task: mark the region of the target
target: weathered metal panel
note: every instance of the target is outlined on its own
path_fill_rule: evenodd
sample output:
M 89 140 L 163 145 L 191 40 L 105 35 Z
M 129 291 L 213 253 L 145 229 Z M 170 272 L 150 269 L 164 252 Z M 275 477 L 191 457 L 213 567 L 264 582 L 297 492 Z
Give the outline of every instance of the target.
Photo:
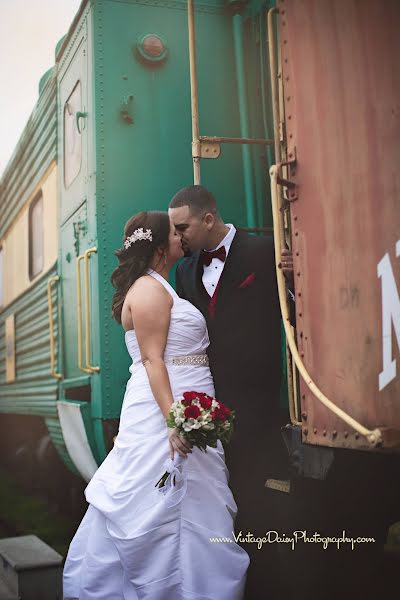
M 34 192 L 37 185 L 45 173 L 52 161 L 56 160 L 57 125 L 56 127 L 56 79 L 53 73 L 45 86 L 22 134 L 18 144 L 5 170 L 0 182 L 0 238 L 3 237 L 8 228 L 26 202 Z
M 47 297 L 47 281 L 56 271 L 55 267 L 38 281 L 33 287 L 5 309 L 1 316 L 0 335 L 0 413 L 29 414 L 50 417 L 57 417 L 56 403 L 58 395 L 58 388 L 57 381 L 50 377 L 50 352 Z M 15 314 L 16 344 L 16 382 L 5 384 L 4 361 L 4 319 L 11 314 Z M 52 290 L 54 332 L 56 359 L 57 365 L 58 331 L 58 287 L 53 285 Z
M 328 397 L 362 424 L 371 429 L 380 426 L 400 429 L 400 376 L 394 377 L 381 389 L 379 383 L 383 365 L 383 342 L 392 336 L 389 361 L 399 359 L 400 307 L 397 294 L 400 287 L 400 267 L 395 248 L 400 236 L 400 70 L 397 63 L 400 52 L 400 3 L 396 0 L 282 0 L 278 2 L 286 119 L 286 129 L 289 151 L 296 151 L 297 163 L 292 179 L 298 184 L 298 200 L 291 204 L 291 218 L 296 290 L 296 309 L 298 343 L 306 366 L 317 384 Z M 364 447 L 367 442 L 319 403 L 302 382 L 301 389 L 304 416 L 303 439 L 315 444 L 343 447 Z M 392 282 L 390 296 L 383 303 L 381 285 L 384 277 L 378 277 L 384 256 L 386 261 L 386 282 Z M 390 323 L 385 333 L 382 329 L 385 318 Z

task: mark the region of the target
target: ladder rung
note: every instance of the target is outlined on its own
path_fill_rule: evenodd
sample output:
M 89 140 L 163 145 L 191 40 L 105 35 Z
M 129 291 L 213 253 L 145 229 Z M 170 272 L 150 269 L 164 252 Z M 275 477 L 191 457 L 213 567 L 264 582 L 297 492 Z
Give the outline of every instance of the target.
M 215 143 L 222 144 L 222 143 L 245 144 L 273 145 L 275 141 L 271 139 L 253 138 L 240 138 L 226 137 L 204 136 L 199 136 L 200 142 Z

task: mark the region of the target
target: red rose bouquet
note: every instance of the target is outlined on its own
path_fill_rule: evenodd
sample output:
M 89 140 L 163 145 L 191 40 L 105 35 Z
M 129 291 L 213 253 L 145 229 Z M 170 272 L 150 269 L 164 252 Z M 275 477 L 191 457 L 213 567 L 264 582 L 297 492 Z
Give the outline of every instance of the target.
M 183 393 L 182 397 L 173 402 L 167 421 L 168 428 L 177 428 L 184 437 L 190 442 L 191 446 L 197 447 L 205 452 L 208 446 L 216 448 L 218 440 L 224 443 L 229 442 L 233 431 L 234 412 L 225 405 L 214 398 L 202 392 L 191 391 Z M 156 485 L 159 489 L 164 487 L 171 474 L 177 475 L 177 467 L 183 464 L 183 459 L 177 454 L 175 459 Z

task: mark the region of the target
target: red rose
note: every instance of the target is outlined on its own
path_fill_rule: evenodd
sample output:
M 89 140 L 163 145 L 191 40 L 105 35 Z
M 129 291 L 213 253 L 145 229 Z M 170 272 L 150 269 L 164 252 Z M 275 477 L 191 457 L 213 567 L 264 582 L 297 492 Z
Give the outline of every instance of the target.
M 202 393 L 198 395 L 200 404 L 203 409 L 210 409 L 212 405 L 212 397 L 211 397 L 206 394 Z
M 187 406 L 191 404 L 192 400 L 193 400 L 198 397 L 198 393 L 194 391 L 191 391 L 183 393 L 183 398 L 182 403 Z
M 211 413 L 212 420 L 215 421 L 223 421 L 225 420 L 225 416 L 223 411 L 218 407 L 216 407 Z
M 231 415 L 231 411 L 227 406 L 222 403 L 219 403 L 220 407 L 220 408 L 223 412 L 225 414 L 225 418 L 229 418 Z
M 221 403 L 219 403 L 219 406 L 214 409 L 211 413 L 212 420 L 215 421 L 224 421 L 228 419 L 231 415 L 231 410 L 227 407 Z
M 200 416 L 201 413 L 199 407 L 194 405 L 192 406 L 187 406 L 184 411 L 185 418 L 191 418 L 195 419 Z

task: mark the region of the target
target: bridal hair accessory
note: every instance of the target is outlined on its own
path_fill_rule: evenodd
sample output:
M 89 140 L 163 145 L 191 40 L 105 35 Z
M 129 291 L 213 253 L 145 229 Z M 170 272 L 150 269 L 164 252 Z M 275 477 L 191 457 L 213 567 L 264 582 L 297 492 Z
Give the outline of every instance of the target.
M 219 440 L 224 443 L 229 441 L 233 432 L 234 411 L 212 397 L 202 392 L 191 391 L 183 393 L 182 397 L 172 403 L 167 420 L 167 427 L 178 429 L 182 437 L 189 441 L 191 445 L 196 447 L 205 452 L 208 446 L 216 448 Z M 164 466 L 166 471 L 155 485 L 160 492 L 164 494 L 168 506 L 172 507 L 179 503 L 185 495 L 187 487 L 186 476 L 182 471 L 185 459 L 175 452 L 174 460 L 168 459 Z
M 152 230 L 147 228 L 144 232 L 143 228 L 139 228 L 134 231 L 132 235 L 126 238 L 124 242 L 124 248 L 126 249 L 128 248 L 137 241 L 140 240 L 147 240 L 152 241 Z

